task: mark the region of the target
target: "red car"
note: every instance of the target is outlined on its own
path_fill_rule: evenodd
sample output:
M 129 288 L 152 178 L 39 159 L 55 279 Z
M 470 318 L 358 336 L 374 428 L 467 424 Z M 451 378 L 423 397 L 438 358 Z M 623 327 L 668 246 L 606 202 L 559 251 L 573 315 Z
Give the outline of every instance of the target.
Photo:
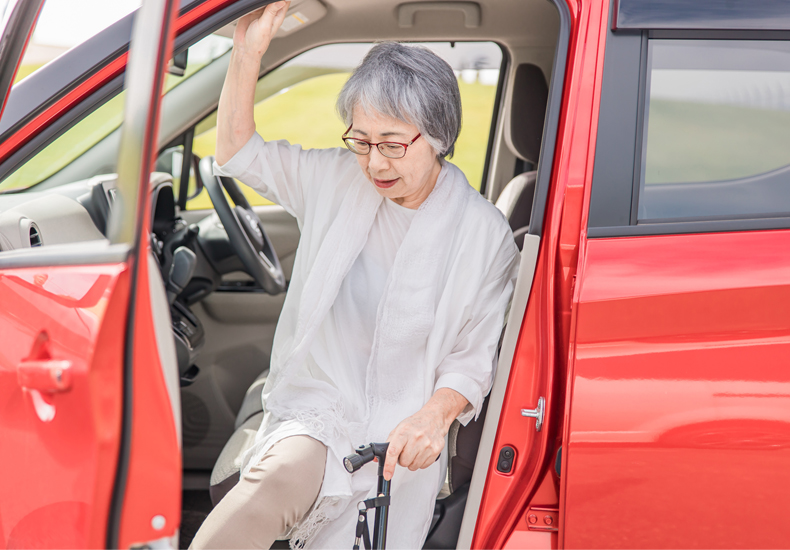
M 448 434 L 449 476 L 438 501 L 426 548 L 717 547 L 781 547 L 790 541 L 790 358 L 790 5 L 772 0 L 727 3 L 721 0 L 504 0 L 393 3 L 385 0 L 293 0 L 285 26 L 264 59 L 256 95 L 258 128 L 267 139 L 284 138 L 320 148 L 340 145 L 332 120 L 332 95 L 371 42 L 388 39 L 427 43 L 459 70 L 466 125 L 454 160 L 508 218 L 522 252 L 522 262 L 485 416 Z M 269 2 L 258 0 L 144 0 L 144 6 L 10 87 L 43 0 L 19 0 L 6 6 L 0 53 L 0 334 L 0 545 L 7 547 L 174 547 L 187 544 L 213 504 L 238 479 L 238 458 L 261 419 L 260 387 L 266 377 L 271 343 L 300 232 L 288 213 L 211 174 L 216 107 L 225 73 L 233 21 Z

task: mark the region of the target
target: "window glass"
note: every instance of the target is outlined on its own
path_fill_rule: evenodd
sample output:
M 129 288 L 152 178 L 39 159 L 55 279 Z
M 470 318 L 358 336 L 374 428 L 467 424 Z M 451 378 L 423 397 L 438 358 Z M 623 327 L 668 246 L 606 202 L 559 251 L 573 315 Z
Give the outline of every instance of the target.
M 337 44 L 319 47 L 304 53 L 261 78 L 256 89 L 256 104 L 254 113 L 257 131 L 267 140 L 284 139 L 307 148 L 343 147 L 340 137 L 346 128 L 335 112 L 336 98 L 351 72 L 361 61 L 373 44 Z M 457 74 L 462 102 L 463 124 L 452 162 L 464 171 L 471 185 L 480 190 L 502 55 L 499 46 L 489 42 L 467 43 L 422 43 L 449 62 Z M 196 126 L 193 152 L 201 157 L 214 154 L 216 142 L 216 112 Z M 213 208 L 204 190 L 188 203 L 188 209 Z M 249 188 L 241 185 L 252 205 L 271 204 Z
M 125 94 L 121 92 L 83 118 L 0 183 L 0 192 L 31 187 L 45 180 L 55 174 L 118 129 L 123 119 L 124 98 Z M 183 76 L 166 75 L 164 86 L 165 93 L 184 82 L 191 76 L 211 62 L 230 50 L 232 46 L 232 39 L 213 35 L 209 35 L 189 48 L 188 63 Z M 108 171 L 115 170 L 111 166 Z
M 790 63 L 790 43 L 765 41 L 655 40 L 650 42 L 649 55 L 650 64 L 643 139 L 638 220 L 762 217 L 790 212 Z
M 36 23 L 34 31 L 16 75 L 15 82 L 22 80 L 61 54 L 85 41 L 140 7 L 142 0 L 78 0 L 46 0 Z

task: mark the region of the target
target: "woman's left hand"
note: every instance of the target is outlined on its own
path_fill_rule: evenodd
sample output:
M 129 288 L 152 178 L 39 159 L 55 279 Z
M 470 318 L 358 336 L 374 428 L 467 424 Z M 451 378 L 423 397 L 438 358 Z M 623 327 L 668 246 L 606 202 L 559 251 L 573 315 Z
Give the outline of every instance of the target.
M 440 388 L 428 402 L 418 412 L 402 421 L 390 434 L 387 440 L 389 444 L 385 463 L 384 474 L 385 479 L 390 480 L 394 474 L 396 463 L 413 471 L 428 467 L 435 462 L 445 445 L 445 438 L 453 421 L 469 403 L 460 393 L 448 388 Z

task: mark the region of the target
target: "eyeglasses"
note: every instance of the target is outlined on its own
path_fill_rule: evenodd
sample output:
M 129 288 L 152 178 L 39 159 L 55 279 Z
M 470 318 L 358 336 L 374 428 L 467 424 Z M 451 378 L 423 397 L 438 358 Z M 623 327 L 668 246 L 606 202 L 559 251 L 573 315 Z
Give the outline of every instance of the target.
M 341 138 L 349 150 L 358 155 L 366 155 L 370 153 L 372 146 L 376 146 L 381 154 L 387 158 L 396 159 L 404 157 L 407 151 L 407 147 L 414 143 L 421 135 L 420 133 L 408 143 L 388 142 L 375 143 L 347 136 L 353 125 L 353 123 L 346 131 Z

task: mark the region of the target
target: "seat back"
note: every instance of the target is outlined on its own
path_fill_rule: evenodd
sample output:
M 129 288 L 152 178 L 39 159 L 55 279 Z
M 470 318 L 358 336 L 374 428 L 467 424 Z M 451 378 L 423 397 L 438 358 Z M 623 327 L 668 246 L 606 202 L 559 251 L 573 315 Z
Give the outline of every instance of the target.
M 541 69 L 533 64 L 525 63 L 519 65 L 516 69 L 514 78 L 511 109 L 509 123 L 509 142 L 518 157 L 536 166 L 539 160 L 548 95 L 548 88 L 545 77 Z
M 530 64 L 521 64 L 516 68 L 512 95 L 513 101 L 509 123 L 509 142 L 519 158 L 533 166 L 538 166 L 548 94 L 548 87 L 543 73 L 537 66 Z M 531 216 L 537 173 L 534 169 L 517 175 L 505 186 L 496 202 L 496 206 L 501 210 L 508 220 L 519 248 L 522 249 L 524 234 L 528 231 Z
M 528 230 L 530 221 L 536 181 L 537 171 L 529 171 L 514 177 L 504 188 L 495 205 L 507 217 L 520 251 L 522 247 L 524 235 Z
M 453 423 L 448 434 L 448 478 L 450 493 L 454 492 L 471 480 L 487 409 L 488 398 L 486 397 L 478 419 L 469 422 L 466 426 L 461 425 L 457 420 Z

